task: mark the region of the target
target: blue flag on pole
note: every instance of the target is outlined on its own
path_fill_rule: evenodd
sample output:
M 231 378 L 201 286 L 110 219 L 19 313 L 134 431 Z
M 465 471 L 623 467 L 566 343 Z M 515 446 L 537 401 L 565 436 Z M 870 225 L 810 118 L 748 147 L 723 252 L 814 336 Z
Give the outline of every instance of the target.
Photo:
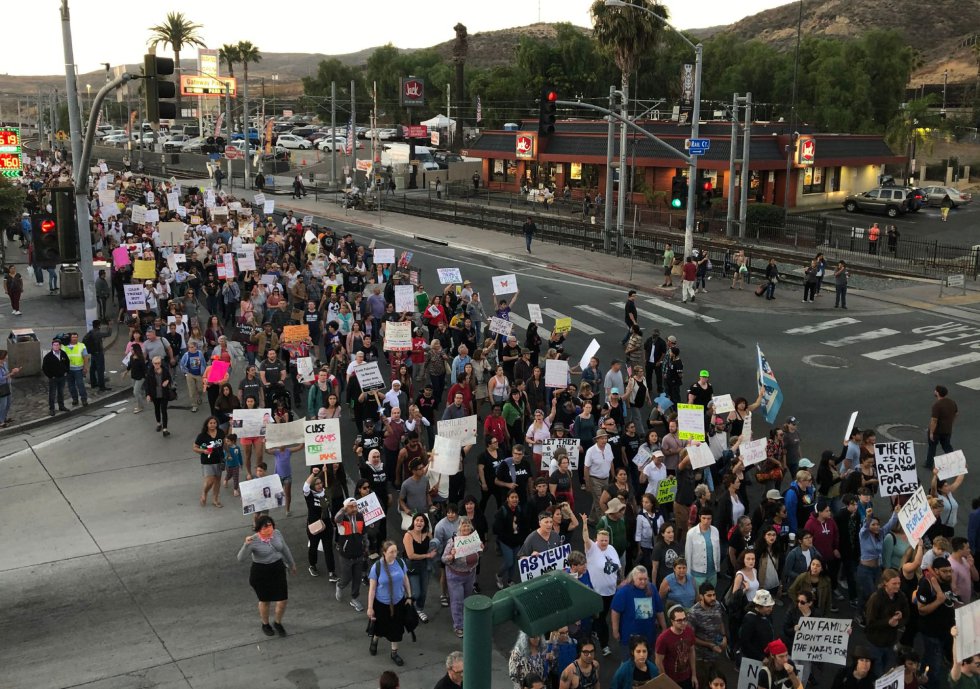
M 763 391 L 761 407 L 765 414 L 766 421 L 770 424 L 774 424 L 782 403 L 783 396 L 778 382 L 766 358 L 757 343 L 758 369 L 758 385 Z

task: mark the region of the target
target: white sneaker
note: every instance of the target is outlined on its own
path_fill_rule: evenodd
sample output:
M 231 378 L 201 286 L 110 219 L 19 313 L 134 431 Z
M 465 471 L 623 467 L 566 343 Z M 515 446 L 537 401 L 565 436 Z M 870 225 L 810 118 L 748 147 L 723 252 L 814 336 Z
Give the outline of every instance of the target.
M 364 607 L 362 603 L 357 599 L 352 599 L 349 604 L 355 611 L 359 613 L 364 611 Z
M 611 656 L 612 652 L 609 646 L 605 646 L 602 650 L 602 655 L 605 657 Z
M 196 412 L 198 411 L 198 407 L 196 406 L 192 406 L 191 408 L 191 412 Z
M 335 587 L 335 598 L 338 602 L 342 600 L 342 590 L 338 582 Z

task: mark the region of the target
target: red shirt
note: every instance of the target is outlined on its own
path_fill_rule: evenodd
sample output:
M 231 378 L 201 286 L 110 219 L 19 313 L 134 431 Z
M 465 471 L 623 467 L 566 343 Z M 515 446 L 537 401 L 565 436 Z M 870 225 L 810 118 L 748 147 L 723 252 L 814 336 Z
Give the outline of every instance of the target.
M 679 684 L 688 681 L 692 677 L 691 658 L 691 652 L 695 644 L 695 635 L 691 626 L 687 625 L 679 636 L 671 628 L 658 635 L 655 646 L 655 654 L 664 656 L 663 667 L 666 675 Z
M 693 261 L 689 261 L 684 263 L 682 269 L 683 276 L 683 280 L 688 281 L 695 281 L 697 276 L 697 266 Z
M 410 357 L 413 365 L 420 365 L 424 363 L 425 352 L 424 347 L 426 343 L 426 339 L 419 337 L 414 337 L 412 340 L 412 349 Z
M 502 416 L 495 416 L 491 415 L 486 418 L 484 424 L 484 429 L 486 437 L 493 437 L 497 439 L 499 443 L 504 443 L 508 437 L 508 433 L 505 420 Z

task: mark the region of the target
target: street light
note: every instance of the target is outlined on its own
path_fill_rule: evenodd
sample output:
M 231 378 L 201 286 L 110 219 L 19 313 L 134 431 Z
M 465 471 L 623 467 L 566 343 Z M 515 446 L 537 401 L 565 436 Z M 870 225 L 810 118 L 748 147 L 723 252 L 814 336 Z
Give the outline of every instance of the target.
M 91 88 L 91 84 L 86 84 L 87 94 L 90 106 L 90 114 L 91 116 L 92 105 Z
M 279 75 L 274 73 L 271 77 L 273 84 L 273 95 L 272 97 L 273 101 L 273 105 L 272 110 L 274 119 L 276 116 L 276 85 L 279 79 Z
M 703 47 L 701 43 L 695 45 L 688 38 L 665 19 L 645 6 L 632 4 L 623 0 L 604 0 L 605 7 L 627 7 L 643 11 L 658 20 L 677 35 L 695 51 L 695 67 L 694 102 L 693 106 L 691 130 L 691 139 L 696 139 L 699 135 L 700 105 L 702 72 L 702 55 Z M 697 197 L 697 156 L 690 156 L 688 193 L 685 228 L 684 256 L 690 256 L 693 251 L 693 240 L 694 216 Z

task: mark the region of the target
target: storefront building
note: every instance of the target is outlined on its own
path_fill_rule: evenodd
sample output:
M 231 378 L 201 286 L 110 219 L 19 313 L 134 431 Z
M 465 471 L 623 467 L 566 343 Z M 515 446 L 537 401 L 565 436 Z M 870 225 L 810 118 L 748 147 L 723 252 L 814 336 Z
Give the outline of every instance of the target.
M 554 134 L 544 138 L 538 136 L 536 120 L 523 121 L 517 131 L 484 131 L 462 154 L 483 159 L 482 178 L 490 189 L 518 192 L 525 181 L 531 189 L 548 187 L 561 193 L 567 184 L 574 198 L 605 192 L 607 136 L 607 122 L 576 120 L 558 122 Z M 790 208 L 823 207 L 842 203 L 847 195 L 876 187 L 885 164 L 900 164 L 905 158 L 894 155 L 881 136 L 815 133 L 802 126 L 790 170 Z M 683 150 L 691 126 L 661 121 L 642 121 L 637 124 L 670 145 L 666 146 L 636 133 L 628 133 L 626 174 L 634 204 L 654 205 L 671 193 L 674 175 L 687 175 L 688 167 L 669 146 Z M 786 155 L 792 140 L 783 123 L 754 123 L 750 137 L 750 200 L 783 205 L 786 175 Z M 710 139 L 710 148 L 697 163 L 706 180 L 711 182 L 713 198 L 727 198 L 731 131 L 730 122 L 706 122 L 700 126 L 700 137 Z M 620 149 L 618 125 L 614 145 L 616 163 Z M 743 140 L 740 134 L 736 154 L 741 155 Z M 619 184 L 615 170 L 614 187 Z

